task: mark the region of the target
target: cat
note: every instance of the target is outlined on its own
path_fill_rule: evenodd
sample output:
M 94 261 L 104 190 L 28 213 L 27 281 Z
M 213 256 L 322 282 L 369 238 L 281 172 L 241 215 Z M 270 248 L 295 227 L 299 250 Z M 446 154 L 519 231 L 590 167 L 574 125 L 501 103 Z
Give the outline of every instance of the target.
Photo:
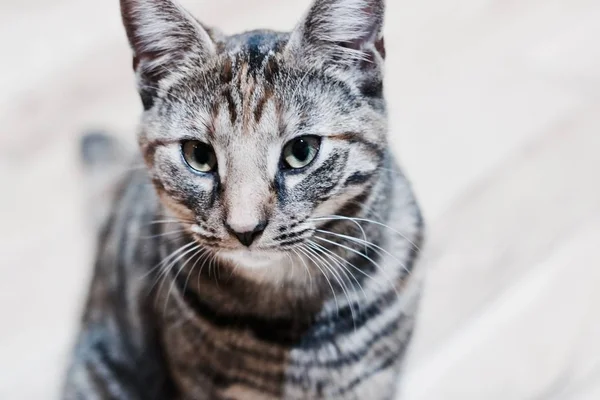
M 133 168 L 119 185 L 99 237 L 95 270 L 63 393 L 64 399 L 395 399 L 403 363 L 414 327 L 422 283 L 416 265 L 424 229 L 420 210 L 407 179 L 397 165 L 388 145 L 386 104 L 383 91 L 384 43 L 383 36 L 384 0 L 316 0 L 291 34 L 260 30 L 229 36 L 202 24 L 173 0 L 120 0 L 123 21 L 133 53 L 133 65 L 144 110 L 138 134 L 141 168 Z M 85 145 L 107 145 L 98 135 Z

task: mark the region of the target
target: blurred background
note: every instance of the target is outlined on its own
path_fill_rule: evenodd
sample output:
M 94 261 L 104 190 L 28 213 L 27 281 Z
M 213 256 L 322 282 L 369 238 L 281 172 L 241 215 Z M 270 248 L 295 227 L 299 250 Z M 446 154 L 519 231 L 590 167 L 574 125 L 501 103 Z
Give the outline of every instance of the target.
M 600 0 L 388 0 L 386 39 L 388 57 L 386 90 L 390 103 L 391 141 L 419 196 L 429 227 L 429 238 L 421 266 L 429 270 L 421 316 L 406 371 L 403 400 L 493 400 L 600 399 L 600 173 Z M 132 141 L 141 106 L 135 90 L 129 50 L 121 24 L 117 0 L 0 0 L 0 399 L 56 399 L 88 283 L 95 239 L 87 224 L 82 179 L 77 161 L 77 138 L 83 130 L 99 127 Z M 230 33 L 256 27 L 290 30 L 308 5 L 309 0 L 187 0 L 182 2 L 204 22 Z

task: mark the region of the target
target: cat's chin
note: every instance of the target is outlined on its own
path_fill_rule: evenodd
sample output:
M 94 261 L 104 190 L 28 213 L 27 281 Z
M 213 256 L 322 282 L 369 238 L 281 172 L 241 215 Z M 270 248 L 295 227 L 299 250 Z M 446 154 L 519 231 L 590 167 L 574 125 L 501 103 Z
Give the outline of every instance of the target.
M 285 259 L 285 255 L 281 252 L 239 249 L 237 250 L 232 250 L 219 252 L 219 256 L 225 260 L 233 264 L 236 268 L 241 269 L 255 270 L 269 268 L 280 264 Z

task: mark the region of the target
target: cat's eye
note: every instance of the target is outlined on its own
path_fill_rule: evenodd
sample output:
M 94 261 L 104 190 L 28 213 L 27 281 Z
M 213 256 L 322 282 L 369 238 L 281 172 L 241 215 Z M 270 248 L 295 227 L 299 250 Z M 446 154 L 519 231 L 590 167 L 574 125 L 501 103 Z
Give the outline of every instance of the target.
M 314 136 L 304 136 L 293 139 L 284 146 L 282 157 L 282 163 L 285 168 L 290 169 L 300 169 L 310 164 L 317 156 L 321 143 L 320 137 Z
M 203 142 L 192 140 L 182 142 L 182 152 L 185 160 L 189 167 L 196 171 L 204 173 L 208 173 L 215 170 L 217 163 L 215 152 L 211 146 Z

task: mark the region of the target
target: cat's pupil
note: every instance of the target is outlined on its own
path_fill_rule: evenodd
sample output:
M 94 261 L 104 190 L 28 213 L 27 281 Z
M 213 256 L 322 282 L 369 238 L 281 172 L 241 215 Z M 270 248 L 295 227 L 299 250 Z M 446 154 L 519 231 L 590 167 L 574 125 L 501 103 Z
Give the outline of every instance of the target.
M 292 154 L 297 160 L 302 161 L 306 161 L 308 158 L 310 154 L 310 147 L 308 143 L 303 139 L 299 139 L 293 143 L 292 148 Z
M 195 161 L 199 164 L 208 164 L 210 160 L 210 156 L 209 149 L 204 145 L 196 145 L 194 151 L 194 155 Z

